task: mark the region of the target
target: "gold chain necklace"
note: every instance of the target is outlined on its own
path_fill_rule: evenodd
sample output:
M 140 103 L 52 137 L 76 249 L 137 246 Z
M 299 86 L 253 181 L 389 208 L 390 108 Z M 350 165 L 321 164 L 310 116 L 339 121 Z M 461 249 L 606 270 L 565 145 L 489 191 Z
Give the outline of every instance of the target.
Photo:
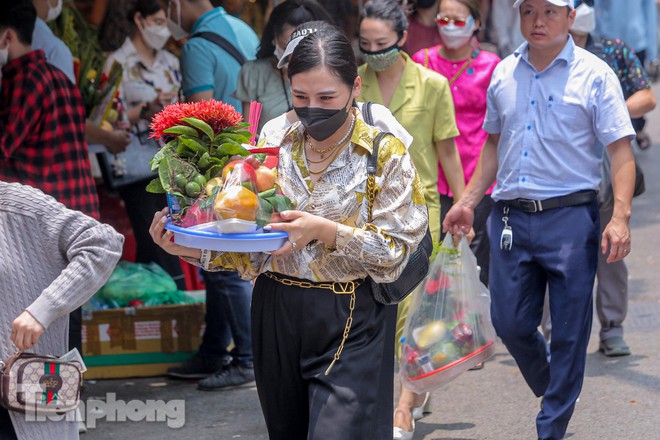
M 338 150 L 331 155 L 331 159 L 328 164 L 321 169 L 322 170 L 314 171 L 308 167 L 309 173 L 313 175 L 322 175 L 333 163 L 336 158 L 342 150 Z
M 325 158 L 325 154 L 331 152 L 336 149 L 343 145 L 352 133 L 355 123 L 356 117 L 353 113 L 353 116 L 350 126 L 343 138 L 333 145 L 325 149 L 318 148 L 313 145 L 310 135 L 306 131 L 305 135 L 307 139 L 307 142 L 311 150 L 319 154 L 322 160 L 326 159 Z
M 320 160 L 314 160 L 310 158 L 308 154 L 306 154 L 306 158 L 308 163 L 315 164 L 319 164 L 324 163 L 329 159 L 333 156 L 324 157 L 322 154 Z M 345 145 L 350 141 L 347 137 L 342 144 L 337 146 L 337 151 L 341 151 Z M 309 138 L 306 143 L 311 146 L 311 141 L 310 143 Z

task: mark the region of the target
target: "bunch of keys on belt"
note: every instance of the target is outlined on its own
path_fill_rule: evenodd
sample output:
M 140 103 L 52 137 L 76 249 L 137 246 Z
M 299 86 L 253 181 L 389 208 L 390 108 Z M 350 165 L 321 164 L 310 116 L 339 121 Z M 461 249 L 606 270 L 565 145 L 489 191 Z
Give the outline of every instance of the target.
M 504 225 L 500 240 L 500 246 L 501 250 L 508 251 L 512 249 L 513 240 L 513 236 L 512 229 L 508 223 L 508 219 L 509 207 L 505 206 L 503 209 L 503 215 L 502 220 Z

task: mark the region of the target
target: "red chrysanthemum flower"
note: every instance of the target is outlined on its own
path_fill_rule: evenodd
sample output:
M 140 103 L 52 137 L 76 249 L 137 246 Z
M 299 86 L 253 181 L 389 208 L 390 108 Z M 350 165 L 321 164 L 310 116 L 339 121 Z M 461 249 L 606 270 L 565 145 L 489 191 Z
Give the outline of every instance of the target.
M 201 120 L 210 125 L 216 135 L 225 129 L 235 125 L 242 121 L 242 115 L 231 105 L 213 99 L 208 101 L 204 101 L 187 103 L 176 103 L 166 106 L 162 111 L 155 115 L 150 126 L 151 132 L 150 138 L 160 139 L 167 136 L 164 131 L 176 125 L 189 125 L 181 120 L 187 117 L 193 117 Z

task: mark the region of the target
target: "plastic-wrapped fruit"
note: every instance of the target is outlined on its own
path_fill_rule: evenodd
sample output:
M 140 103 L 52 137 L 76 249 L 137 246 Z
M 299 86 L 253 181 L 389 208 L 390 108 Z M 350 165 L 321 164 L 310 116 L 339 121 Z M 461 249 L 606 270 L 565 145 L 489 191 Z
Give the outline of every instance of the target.
M 214 205 L 214 209 L 221 219 L 225 219 L 236 218 L 248 221 L 256 221 L 256 217 L 258 210 L 258 197 L 255 193 L 244 187 L 240 186 L 232 186 L 219 192 L 216 197 Z
M 422 349 L 425 349 L 438 342 L 444 338 L 447 330 L 444 321 L 435 321 L 425 326 L 414 329 L 412 333 L 413 338 L 418 347 Z
M 464 323 L 460 323 L 453 329 L 452 334 L 457 341 L 461 343 L 466 343 L 472 341 L 474 333 L 472 327 Z

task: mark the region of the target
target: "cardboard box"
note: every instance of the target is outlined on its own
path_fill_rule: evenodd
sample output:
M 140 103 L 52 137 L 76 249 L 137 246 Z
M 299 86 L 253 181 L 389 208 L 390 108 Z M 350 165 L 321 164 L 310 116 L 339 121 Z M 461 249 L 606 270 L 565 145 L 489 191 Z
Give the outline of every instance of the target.
M 205 307 L 203 303 L 131 308 L 100 310 L 84 313 L 82 331 L 84 360 L 88 369 L 85 375 L 85 379 L 141 377 L 164 375 L 168 367 L 180 363 L 196 352 L 203 336 Z

